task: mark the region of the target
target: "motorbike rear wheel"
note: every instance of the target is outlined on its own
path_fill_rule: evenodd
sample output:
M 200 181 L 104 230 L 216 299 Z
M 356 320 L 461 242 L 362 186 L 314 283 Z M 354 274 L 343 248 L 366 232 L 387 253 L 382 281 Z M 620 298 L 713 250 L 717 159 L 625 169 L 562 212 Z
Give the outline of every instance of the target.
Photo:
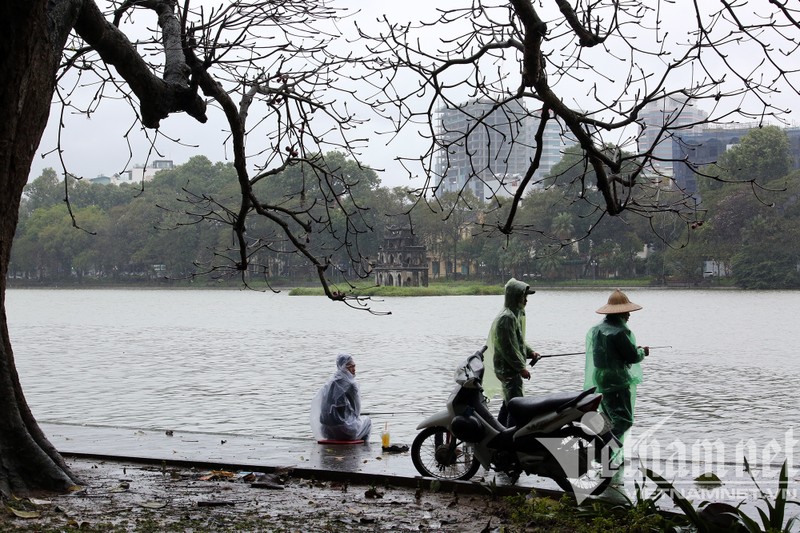
M 574 462 L 578 464 L 569 464 L 561 476 L 552 477 L 554 481 L 566 492 L 572 493 L 579 492 L 585 495 L 599 495 L 608 487 L 612 480 L 609 464 L 604 468 L 600 458 L 602 454 L 600 452 L 607 443 L 606 439 L 597 435 L 588 435 L 577 429 L 570 435 L 563 438 L 560 449 L 568 452 L 567 457 L 571 457 L 570 463 Z
M 423 429 L 413 441 L 411 449 L 412 462 L 421 475 L 440 479 L 457 480 L 468 480 L 478 471 L 480 464 L 473 454 L 473 445 L 459 440 L 449 431 L 443 427 L 436 426 Z

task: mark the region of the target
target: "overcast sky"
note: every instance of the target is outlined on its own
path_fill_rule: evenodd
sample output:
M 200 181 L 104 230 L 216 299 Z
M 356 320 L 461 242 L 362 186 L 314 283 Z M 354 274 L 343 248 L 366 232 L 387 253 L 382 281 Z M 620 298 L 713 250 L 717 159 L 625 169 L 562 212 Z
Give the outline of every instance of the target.
M 209 108 L 209 124 L 200 124 L 184 115 L 174 115 L 162 122 L 161 133 L 180 142 L 160 142 L 156 145 L 163 151 L 150 153 L 147 140 L 138 126 L 134 126 L 132 112 L 124 101 L 106 99 L 90 119 L 83 115 L 64 116 L 65 128 L 61 130 L 63 151 L 62 155 L 69 171 L 85 178 L 114 174 L 150 159 L 170 159 L 181 165 L 194 155 L 204 155 L 214 162 L 231 160 L 222 143 L 225 137 L 221 111 Z M 410 185 L 407 175 L 393 160 L 398 154 L 407 156 L 426 149 L 426 144 L 410 131 L 395 139 L 374 134 L 375 129 L 386 130 L 386 125 L 373 121 L 363 128 L 362 135 L 370 138 L 369 146 L 363 150 L 362 162 L 378 169 L 387 169 L 380 175 L 384 186 Z M 336 0 L 336 4 L 360 10 L 359 14 L 341 24 L 342 31 L 351 31 L 355 19 L 361 27 L 378 28 L 374 20 L 385 15 L 392 21 L 431 20 L 435 15 L 434 8 L 444 9 L 450 6 L 469 6 L 472 0 L 405 0 L 401 2 L 378 2 L 362 0 Z M 58 155 L 52 151 L 56 145 L 60 109 L 54 106 L 45 135 L 37 153 L 45 156 L 35 158 L 30 179 L 40 176 L 42 169 L 52 166 L 60 175 L 61 167 Z M 659 3 L 661 10 L 658 15 L 674 30 L 679 30 L 686 6 L 692 3 L 684 0 L 676 3 L 669 2 Z M 615 78 L 614 67 L 611 63 L 605 75 L 609 78 L 598 83 L 617 84 L 621 82 Z M 574 98 L 585 97 L 590 89 L 576 81 Z M 604 54 L 602 50 L 585 51 L 587 59 L 593 53 Z M 787 102 L 794 102 L 797 96 L 786 93 Z M 736 57 L 737 62 L 744 63 L 748 56 Z M 604 59 L 600 54 L 595 61 L 595 67 Z M 433 39 L 439 35 L 428 35 Z
M 171 139 L 179 139 L 180 143 L 160 141 L 156 145 L 162 152 L 150 152 L 151 147 L 140 127 L 134 125 L 133 115 L 128 105 L 122 100 L 105 99 L 91 117 L 73 114 L 62 117 L 65 127 L 61 129 L 62 157 L 69 172 L 84 178 L 93 178 L 99 175 L 112 175 L 154 159 L 170 159 L 176 164 L 182 164 L 195 155 L 204 155 L 212 161 L 232 161 L 223 144 L 226 129 L 221 110 L 214 108 L 208 109 L 209 123 L 201 124 L 183 114 L 175 114 L 162 121 L 160 132 Z M 393 160 L 398 151 L 412 150 L 415 143 L 425 147 L 409 132 L 400 139 L 394 139 L 392 147 L 387 147 L 388 137 L 380 138 L 371 131 L 378 127 L 386 131 L 386 125 L 379 126 L 373 122 L 364 127 L 365 131 L 362 135 L 370 138 L 369 147 L 363 151 L 362 162 L 376 169 L 386 169 L 380 174 L 383 186 L 410 185 L 408 175 Z M 336 4 L 361 12 L 341 24 L 343 29 L 353 32 L 355 19 L 363 27 L 375 27 L 374 21 L 385 13 L 393 20 L 404 20 L 427 13 L 433 16 L 432 3 L 441 8 L 451 4 L 462 3 L 455 0 L 442 0 L 434 3 L 415 0 L 389 4 L 360 0 L 337 0 Z M 54 151 L 57 141 L 60 107 L 52 108 L 48 126 L 32 166 L 30 180 L 37 178 L 44 168 L 51 167 L 61 176 L 62 168 L 58 153 Z M 88 88 L 83 94 L 93 94 Z

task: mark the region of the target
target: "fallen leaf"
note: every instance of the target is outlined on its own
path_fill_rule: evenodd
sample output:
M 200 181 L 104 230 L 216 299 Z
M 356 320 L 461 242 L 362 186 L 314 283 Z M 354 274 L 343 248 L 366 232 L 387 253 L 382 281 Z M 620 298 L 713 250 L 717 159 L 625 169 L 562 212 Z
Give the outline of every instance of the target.
M 29 498 L 29 500 L 32 504 L 37 505 L 47 505 L 52 504 L 52 500 L 48 500 L 33 498 Z
M 20 518 L 28 519 L 39 518 L 41 514 L 37 511 L 29 511 L 16 509 L 11 507 L 7 506 L 8 511 Z
M 160 509 L 166 507 L 166 502 L 152 501 L 144 501 L 146 502 L 141 502 L 139 505 L 146 508 L 153 509 Z
M 224 479 L 231 479 L 235 477 L 235 475 L 233 472 L 222 470 L 212 470 L 210 473 L 200 477 L 199 479 L 203 481 L 215 480 Z

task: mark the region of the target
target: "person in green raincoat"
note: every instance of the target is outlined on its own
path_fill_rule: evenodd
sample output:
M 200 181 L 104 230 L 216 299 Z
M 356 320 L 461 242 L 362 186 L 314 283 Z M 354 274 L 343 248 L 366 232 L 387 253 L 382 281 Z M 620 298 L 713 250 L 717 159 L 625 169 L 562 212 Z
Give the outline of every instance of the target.
M 623 292 L 618 289 L 611 294 L 606 305 L 598 309 L 597 313 L 607 315 L 603 321 L 589 330 L 586 337 L 585 388 L 596 387 L 598 392 L 603 394 L 601 410 L 611 421 L 613 434 L 622 442 L 627 432 L 633 426 L 636 389 L 642 378 L 642 372 L 639 364 L 649 353 L 649 347 L 637 346 L 635 336 L 628 326 L 630 313 L 642 309 L 640 305 L 631 302 Z
M 527 361 L 531 359 L 531 365 L 535 364 L 540 356 L 525 342 L 525 309 L 528 295 L 536 292 L 527 284 L 512 278 L 505 285 L 505 294 L 504 307 L 492 323 L 487 341 L 487 349 L 484 355 L 485 369 L 484 380 L 484 390 L 491 396 L 493 383 L 490 377 L 496 377 L 502 389 L 503 402 L 498 417 L 499 422 L 508 427 L 512 426 L 513 422 L 508 415 L 506 407 L 508 401 L 515 397 L 524 396 L 523 379 L 530 379 L 531 374 L 527 367 Z

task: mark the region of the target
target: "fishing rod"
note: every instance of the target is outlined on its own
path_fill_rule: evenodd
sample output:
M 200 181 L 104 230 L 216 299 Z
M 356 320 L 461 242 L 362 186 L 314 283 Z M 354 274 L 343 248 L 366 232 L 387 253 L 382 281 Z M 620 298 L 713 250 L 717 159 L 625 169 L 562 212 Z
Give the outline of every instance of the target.
M 417 410 L 415 411 L 403 411 L 381 412 L 372 411 L 366 412 L 362 412 L 361 415 L 372 416 L 393 416 L 397 414 L 420 414 L 425 412 L 421 410 Z
M 568 353 L 550 354 L 540 355 L 540 358 L 555 357 L 567 356 L 578 355 L 583 355 L 587 352 L 583 351 L 581 352 L 572 352 Z M 672 348 L 672 345 L 665 345 L 661 346 L 650 346 L 648 350 L 659 349 Z

